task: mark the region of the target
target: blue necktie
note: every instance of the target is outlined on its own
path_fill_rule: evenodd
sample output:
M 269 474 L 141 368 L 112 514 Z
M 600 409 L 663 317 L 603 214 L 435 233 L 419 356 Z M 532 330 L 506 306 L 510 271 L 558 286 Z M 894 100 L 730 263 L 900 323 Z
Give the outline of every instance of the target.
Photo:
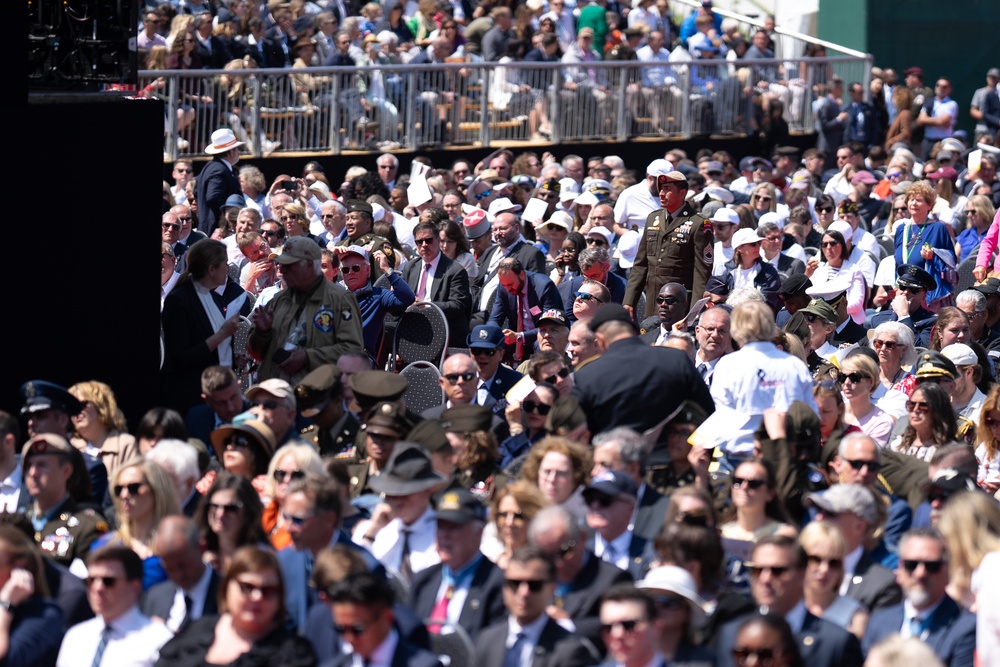
M 111 631 L 111 627 L 106 625 L 101 634 L 101 639 L 99 643 L 91 665 L 91 667 L 100 667 L 101 662 L 110 637 Z
M 521 655 L 524 643 L 526 638 L 523 632 L 519 632 L 516 636 L 514 643 L 507 649 L 504 660 L 503 667 L 521 667 Z

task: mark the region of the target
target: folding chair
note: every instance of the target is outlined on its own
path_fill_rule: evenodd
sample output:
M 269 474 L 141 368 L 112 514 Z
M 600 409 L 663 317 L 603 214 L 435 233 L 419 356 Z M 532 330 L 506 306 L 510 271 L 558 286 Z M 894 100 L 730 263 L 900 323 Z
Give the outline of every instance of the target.
M 431 631 L 429 634 L 431 651 L 437 655 L 445 667 L 473 667 L 475 648 L 471 638 L 466 630 L 460 626 L 437 619 L 427 619 L 423 622 L 429 629 L 434 628 L 437 632 Z
M 441 387 L 439 381 L 441 374 L 435 365 L 427 361 L 415 361 L 403 368 L 400 375 L 408 380 L 408 386 L 403 395 L 407 406 L 418 413 L 443 404 L 445 399 L 444 391 Z
M 978 245 L 976 249 L 970 253 L 968 257 L 960 262 L 957 268 L 957 273 L 958 277 L 954 292 L 956 295 L 962 291 L 969 289 L 976 283 L 973 273 L 978 257 Z M 988 265 L 992 268 L 992 262 Z
M 237 376 L 243 392 L 245 392 L 253 385 L 257 368 L 257 364 L 249 354 L 247 349 L 250 332 L 253 325 L 248 318 L 240 316 L 237 329 L 232 339 L 232 349 L 233 369 Z
M 403 368 L 415 361 L 427 361 L 439 368 L 443 362 L 449 341 L 449 330 L 446 317 L 438 306 L 430 302 L 417 302 L 408 307 L 399 320 L 393 341 L 392 357 L 396 368 Z

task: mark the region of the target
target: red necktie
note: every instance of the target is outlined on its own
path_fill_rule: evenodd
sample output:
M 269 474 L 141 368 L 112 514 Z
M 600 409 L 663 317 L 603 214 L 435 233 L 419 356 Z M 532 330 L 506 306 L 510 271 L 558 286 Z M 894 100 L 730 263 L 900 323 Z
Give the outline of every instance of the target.
M 416 296 L 418 300 L 422 301 L 426 300 L 427 292 L 427 286 L 429 275 L 431 268 L 431 264 L 424 264 L 423 271 L 421 275 L 419 287 Z
M 435 605 L 431 612 L 430 619 L 440 621 L 443 623 L 447 622 L 447 612 L 450 601 L 454 595 L 455 589 L 454 584 L 449 584 L 440 600 Z M 437 634 L 441 631 L 442 625 L 438 624 L 432 624 L 427 626 L 429 632 Z
M 523 333 L 524 323 L 524 308 L 522 295 L 518 293 L 517 300 L 517 316 L 516 331 L 519 334 Z M 523 336 L 519 335 L 516 340 L 515 358 L 519 361 L 523 359 L 524 355 L 524 349 Z

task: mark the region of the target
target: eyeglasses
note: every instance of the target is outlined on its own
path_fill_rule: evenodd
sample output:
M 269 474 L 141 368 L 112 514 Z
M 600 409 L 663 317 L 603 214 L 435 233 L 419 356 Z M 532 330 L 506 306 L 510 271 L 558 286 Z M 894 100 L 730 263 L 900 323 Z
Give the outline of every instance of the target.
M 769 196 L 758 196 L 756 201 L 767 202 L 768 202 L 772 200 L 773 199 Z
M 573 295 L 575 299 L 579 299 L 586 302 L 587 301 L 594 300 L 599 303 L 604 304 L 605 302 L 595 295 L 579 291 L 575 291 Z
M 289 482 L 294 480 L 303 479 L 305 476 L 305 472 L 300 470 L 291 471 L 287 471 L 279 469 L 274 469 L 273 476 L 276 482 L 281 483 Z
M 334 629 L 342 636 L 349 634 L 356 636 L 360 636 L 367 630 L 370 625 L 362 624 L 345 625 L 339 624 L 334 624 Z
M 261 230 L 260 234 L 271 237 L 275 237 L 279 236 L 279 232 L 274 230 Z
M 887 178 L 892 179 L 902 178 L 902 172 L 893 172 L 886 174 Z
M 127 490 L 130 496 L 134 496 L 138 495 L 141 488 L 147 484 L 144 482 L 137 482 L 124 485 L 115 485 L 113 489 L 114 493 L 114 497 L 121 497 L 122 491 Z
M 587 238 L 586 241 L 587 245 L 595 245 L 603 247 L 608 245 L 607 242 L 602 239 L 591 238 Z
M 262 407 L 267 410 L 272 410 L 276 409 L 281 404 L 276 400 L 271 399 L 265 400 L 255 401 L 251 403 L 251 407 Z
M 911 574 L 916 570 L 918 566 L 923 565 L 925 570 L 929 574 L 936 574 L 940 572 L 945 563 L 943 560 L 937 560 L 933 561 L 904 559 L 901 562 L 906 572 Z
M 483 191 L 473 196 L 478 201 L 487 197 L 491 194 L 492 190 L 488 188 L 488 190 Z
M 119 577 L 107 576 L 89 576 L 84 579 L 85 584 L 89 589 L 95 582 L 100 581 L 105 589 L 114 587 L 119 579 Z
M 771 667 L 774 663 L 775 658 L 780 653 L 774 649 L 764 648 L 757 649 L 741 648 L 734 648 L 733 653 L 734 661 L 740 665 L 744 665 L 748 664 L 752 656 L 756 663 L 764 667 Z
M 519 511 L 517 512 L 500 512 L 497 516 L 497 520 L 504 520 L 512 522 L 523 522 L 525 519 L 525 514 Z
M 293 525 L 297 527 L 301 527 L 304 523 L 314 517 L 316 515 L 302 516 L 296 516 L 292 515 L 282 512 L 281 515 L 283 520 L 287 523 Z
M 907 412 L 916 412 L 922 414 L 929 412 L 930 407 L 929 404 L 930 403 L 918 401 L 907 401 L 905 405 Z
M 675 297 L 669 296 L 665 297 L 657 296 L 655 300 L 656 304 L 661 305 L 669 305 L 671 306 L 676 304 L 680 301 Z
M 429 238 L 414 239 L 414 243 L 417 245 L 432 245 L 435 239 L 432 237 L 427 237 Z
M 228 449 L 230 446 L 242 448 L 250 448 L 250 443 L 249 439 L 244 436 L 233 436 L 226 440 L 225 445 Z
M 549 376 L 544 379 L 544 381 L 550 384 L 554 384 L 561 378 L 567 378 L 570 372 L 568 368 L 564 367 L 556 373 Z
M 552 406 L 530 400 L 526 400 L 522 402 L 522 408 L 525 412 L 532 413 L 536 413 L 543 416 L 548 415 Z
M 974 210 L 967 210 L 965 212 L 967 216 L 977 215 L 977 212 Z
M 181 230 L 181 224 L 169 223 L 162 223 L 162 228 L 165 230 Z
M 244 581 L 236 580 L 241 593 L 246 596 L 251 596 L 257 593 L 261 598 L 268 599 L 276 597 L 280 588 L 276 585 L 267 585 L 261 586 Z
M 472 348 L 471 352 L 473 356 L 486 356 L 491 358 L 498 353 L 498 349 L 494 348 L 493 349 L 479 348 Z
M 646 619 L 631 619 L 629 620 L 617 621 L 605 624 L 601 624 L 600 628 L 602 633 L 606 634 L 610 634 L 616 627 L 620 627 L 625 634 L 633 634 L 636 630 L 639 624 L 644 623 Z
M 817 208 L 815 210 L 819 213 L 829 213 L 833 211 L 833 207 L 831 206 L 825 206 L 823 207 L 815 207 Z
M 837 378 L 838 382 L 842 384 L 849 379 L 853 384 L 857 384 L 865 379 L 869 379 L 868 376 L 860 372 L 852 372 L 847 374 L 843 373 L 838 373 Z
M 241 503 L 231 503 L 221 504 L 208 502 L 206 506 L 209 513 L 212 513 L 220 510 L 225 514 L 232 516 L 238 514 L 243 507 Z
M 901 343 L 893 341 L 885 341 L 877 339 L 872 342 L 872 344 L 875 350 L 880 350 L 884 347 L 888 351 L 894 350 L 898 347 L 901 347 Z
M 757 577 L 766 572 L 770 572 L 775 577 L 781 577 L 786 573 L 792 569 L 790 566 L 769 566 L 747 565 L 747 568 L 751 576 Z
M 462 373 L 456 373 L 444 375 L 451 385 L 457 384 L 460 379 L 466 382 L 470 382 L 477 377 L 477 373 L 473 372 L 466 372 Z
M 755 491 L 763 487 L 767 484 L 767 480 L 757 479 L 751 479 L 739 477 L 733 477 L 732 487 L 737 488 L 744 488 L 753 491 Z
M 363 265 L 359 264 L 350 266 L 346 266 L 342 265 L 341 268 L 342 272 L 346 274 L 349 273 L 357 273 L 363 271 Z
M 843 564 L 843 560 L 838 558 L 826 558 L 816 555 L 809 554 L 807 557 L 808 564 L 812 566 L 818 566 L 825 562 L 832 569 L 837 569 L 841 568 Z
M 548 224 L 544 227 L 550 232 L 565 231 L 565 228 L 559 225 L 555 224 Z
M 891 209 L 893 213 L 898 215 L 899 214 L 908 212 L 908 209 L 905 207 L 898 207 Z
M 806 318 L 809 323 L 813 323 L 817 321 L 820 317 L 813 313 L 803 313 L 804 317 Z
M 539 593 L 547 583 L 545 580 L 535 579 L 528 580 L 514 579 L 505 579 L 506 586 L 513 592 L 518 592 L 523 584 L 526 584 L 531 593 Z
M 281 216 L 279 221 L 285 222 L 294 221 L 298 219 L 298 217 L 296 216 Z
M 175 168 L 175 171 L 179 173 L 193 173 L 194 170 L 190 168 Z
M 559 558 L 564 558 L 572 552 L 576 547 L 578 543 L 574 540 L 568 540 L 567 542 L 560 544 L 557 550 L 554 554 L 550 554 L 551 556 Z
M 820 247 L 825 248 L 836 247 L 840 245 L 839 242 L 833 241 L 829 241 L 831 242 L 822 242 Z
M 321 217 L 323 219 L 333 219 L 338 216 L 334 214 L 322 214 Z
M 913 295 L 917 294 L 924 290 L 924 288 L 910 285 L 902 286 L 904 285 L 899 285 L 899 289 Z
M 953 494 L 935 489 L 927 494 L 927 500 L 928 504 L 932 504 L 937 503 L 942 504 L 948 501 Z
M 852 469 L 859 472 L 867 466 L 867 467 L 870 472 L 877 473 L 881 468 L 881 462 L 872 460 L 844 459 L 850 465 Z

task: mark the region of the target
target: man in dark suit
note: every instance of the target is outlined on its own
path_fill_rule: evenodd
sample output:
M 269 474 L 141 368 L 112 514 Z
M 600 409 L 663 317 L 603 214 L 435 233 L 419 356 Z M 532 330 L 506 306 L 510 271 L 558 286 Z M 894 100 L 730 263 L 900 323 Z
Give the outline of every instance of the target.
M 588 364 L 576 373 L 573 391 L 588 417 L 589 430 L 593 433 L 600 433 L 616 426 L 626 426 L 641 433 L 657 425 L 664 415 L 670 414 L 685 400 L 693 400 L 709 415 L 714 411 L 714 404 L 707 386 L 688 357 L 682 352 L 668 348 L 650 347 L 639 338 L 630 316 L 622 306 L 610 304 L 601 308 L 590 322 L 589 328 L 595 332 L 598 346 L 603 352 L 601 357 Z M 649 411 L 647 396 L 658 396 L 658 410 Z M 653 450 L 666 447 L 665 429 Z
M 485 508 L 476 496 L 463 489 L 446 491 L 440 498 L 436 512 L 437 526 L 436 545 L 441 562 L 415 574 L 410 592 L 410 606 L 421 618 L 461 626 L 474 640 L 481 631 L 504 616 L 505 612 L 502 591 L 504 573 L 478 550 L 486 520 Z M 431 632 L 438 632 L 440 625 L 428 622 Z
M 806 564 L 805 553 L 793 539 L 784 536 L 772 535 L 760 539 L 754 546 L 749 567 L 751 578 L 751 590 L 755 603 L 764 611 L 784 617 L 798 641 L 803 663 L 815 667 L 860 667 L 864 661 L 859 643 L 856 637 L 838 626 L 812 614 L 805 608 L 803 597 L 803 583 Z M 720 627 L 716 644 L 717 667 L 734 667 L 733 652 L 738 628 L 747 620 L 745 615 Z
M 899 544 L 900 563 L 897 572 L 897 579 L 905 594 L 906 602 L 876 610 L 870 616 L 864 640 L 864 647 L 866 651 L 885 637 L 898 633 L 905 637 L 917 637 L 929 646 L 943 663 L 949 667 L 969 667 L 973 666 L 976 641 L 976 616 L 959 606 L 946 592 L 949 576 L 947 549 L 942 535 L 934 528 L 913 529 L 904 535 Z
M 610 302 L 622 303 L 627 285 L 626 279 L 610 271 L 611 262 L 608 250 L 602 247 L 589 246 L 580 252 L 578 258 L 581 274 L 571 279 L 564 300 L 564 311 L 571 324 L 575 320 L 572 310 L 574 295 L 579 289 L 584 280 L 593 280 L 604 284 L 610 292 Z
M 606 471 L 619 471 L 630 476 L 637 488 L 638 502 L 630 528 L 636 535 L 652 542 L 662 531 L 669 502 L 669 498 L 645 483 L 645 475 L 650 448 L 641 435 L 631 429 L 619 427 L 593 437 L 593 476 Z
M 841 594 L 851 597 L 861 603 L 869 613 L 879 608 L 897 604 L 902 600 L 902 594 L 894 576 L 890 571 L 875 562 L 864 546 L 875 528 L 879 525 L 876 492 L 859 484 L 839 483 L 824 491 L 810 494 L 806 498 L 806 503 L 818 507 L 817 520 L 827 520 L 838 526 L 845 542 L 844 573 Z
M 514 211 L 505 211 L 497 214 L 492 223 L 492 232 L 495 243 L 479 256 L 477 277 L 472 286 L 474 324 L 481 324 L 487 321 L 492 311 L 494 298 L 499 287 L 499 282 L 497 274 L 500 261 L 505 258 L 516 257 L 526 272 L 545 273 L 545 255 L 537 248 L 523 240 L 521 236 L 521 225 Z
M 672 333 L 674 324 L 683 319 L 687 311 L 687 304 L 688 294 L 686 288 L 679 283 L 673 282 L 663 285 L 656 297 L 657 314 L 640 322 L 640 338 L 651 346 Z
M 551 506 L 541 510 L 532 521 L 529 527 L 529 542 L 554 558 L 557 565 L 555 599 L 555 605 L 549 608 L 548 613 L 558 620 L 569 618 L 576 624 L 578 632 L 600 646 L 599 614 L 601 598 L 605 591 L 614 584 L 632 582 L 632 577 L 628 572 L 603 561 L 586 547 L 586 533 L 581 527 L 578 519 L 571 511 L 559 506 Z
M 546 613 L 546 606 L 552 598 L 555 587 L 556 566 L 553 558 L 535 547 L 520 548 L 512 555 L 505 572 L 504 603 L 508 613 L 506 622 L 497 623 L 482 632 L 476 642 L 475 664 L 479 667 L 568 667 L 594 664 L 594 658 L 581 642 Z
M 488 323 L 474 327 L 466 342 L 470 352 L 479 370 L 479 384 L 474 402 L 480 405 L 487 405 L 489 396 L 495 401 L 491 409 L 497 414 L 502 414 L 507 404 L 505 396 L 507 392 L 523 375 L 502 364 L 504 335 L 502 329 L 497 324 Z
M 497 275 L 500 283 L 488 322 L 502 327 L 505 343 L 514 346 L 514 359 L 520 362 L 532 353 L 538 334 L 538 321 L 544 312 L 551 309 L 562 310 L 562 304 L 555 286 L 545 274 L 526 271 L 520 261 L 514 257 L 508 257 L 499 262 Z
M 426 409 L 420 414 L 423 419 L 441 419 L 444 411 L 457 406 L 477 405 L 491 411 L 491 429 L 497 437 L 498 442 L 502 442 L 510 435 L 509 427 L 505 418 L 503 408 L 494 409 L 499 401 L 487 393 L 483 399 L 483 403 L 478 403 L 479 392 L 478 391 L 479 379 L 476 362 L 468 354 L 458 353 L 447 358 L 441 368 L 442 375 L 438 380 L 445 396 L 445 403 Z
M 178 516 L 166 516 L 159 524 L 156 537 L 156 550 L 168 579 L 150 588 L 140 600 L 140 610 L 149 617 L 162 620 L 172 632 L 180 632 L 192 622 L 204 616 L 210 616 L 218 613 L 218 587 L 221 578 L 217 571 L 203 563 L 199 528 L 190 518 Z
M 204 404 L 193 407 L 188 411 L 185 420 L 188 436 L 209 444 L 211 432 L 223 425 L 232 423 L 235 416 L 250 409 L 250 402 L 245 398 L 235 373 L 230 368 L 214 365 L 205 369 L 201 375 L 201 394 Z
M 631 519 L 634 515 L 637 503 L 635 482 L 627 473 L 613 470 L 605 470 L 593 476 L 583 493 L 583 499 L 587 506 L 586 521 L 591 533 L 587 546 L 604 561 L 629 572 L 634 579 L 639 579 L 655 556 L 652 542 L 630 530 Z
M 331 607 L 335 628 L 352 650 L 348 653 L 340 653 L 326 664 L 332 667 L 353 667 L 356 663 L 355 654 L 362 664 L 383 667 L 443 667 L 434 654 L 411 643 L 401 636 L 394 624 L 394 595 L 392 587 L 385 577 L 370 573 L 362 573 L 350 576 L 335 585 L 327 596 L 327 604 Z M 376 662 L 376 651 L 387 646 L 395 647 L 387 661 L 380 653 Z
M 195 17 L 194 25 L 195 29 L 195 51 L 201 61 L 203 69 L 222 69 L 234 56 L 223 41 L 212 34 L 213 26 L 213 19 L 210 13 L 202 13 Z
M 450 341 L 465 341 L 469 332 L 469 320 L 471 312 L 471 299 L 468 274 L 462 266 L 440 253 L 440 236 L 436 226 L 430 223 L 420 223 L 413 230 L 414 240 L 419 258 L 407 263 L 402 276 L 413 291 L 419 301 L 429 301 L 440 307 L 448 321 Z
M 232 195 L 241 194 L 242 190 L 235 168 L 240 158 L 240 147 L 245 143 L 237 140 L 232 130 L 228 128 L 221 128 L 212 133 L 211 144 L 204 150 L 215 158 L 203 168 L 196 181 L 196 197 L 199 221 L 199 230 L 209 236 L 217 226 L 226 200 Z

